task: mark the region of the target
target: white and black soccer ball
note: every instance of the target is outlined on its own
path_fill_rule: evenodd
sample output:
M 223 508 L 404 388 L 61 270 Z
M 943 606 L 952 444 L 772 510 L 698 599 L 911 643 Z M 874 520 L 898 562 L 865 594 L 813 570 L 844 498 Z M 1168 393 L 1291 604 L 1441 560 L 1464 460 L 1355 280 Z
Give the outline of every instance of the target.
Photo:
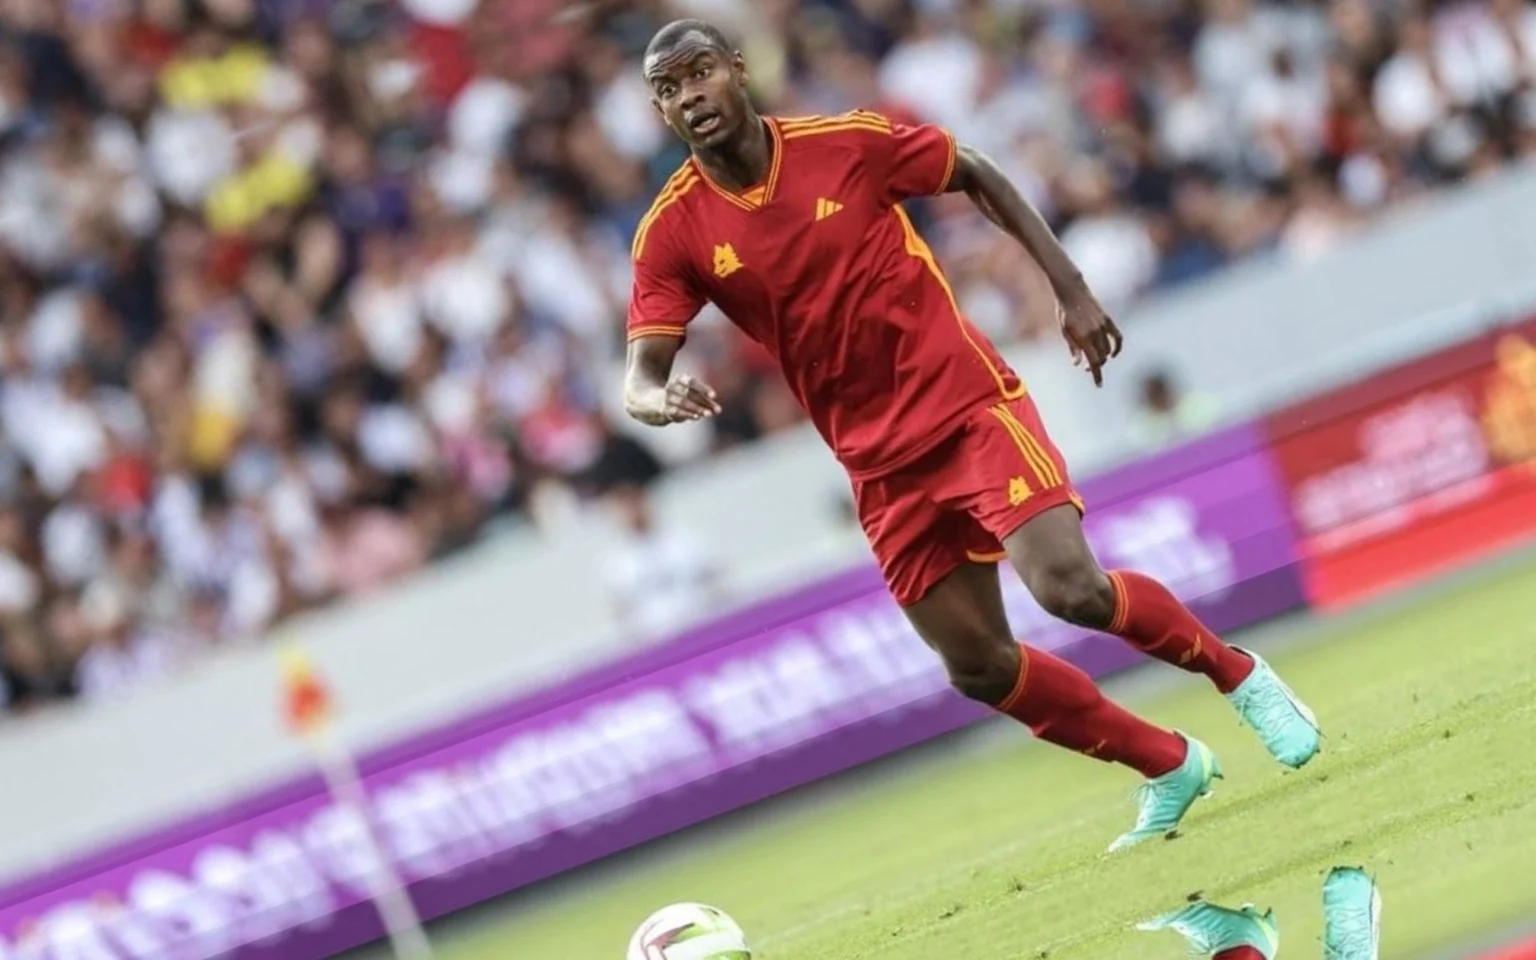
M 734 920 L 718 908 L 696 903 L 681 903 L 666 907 L 651 915 L 636 931 L 629 944 L 626 960 L 752 960 L 752 954 L 743 931 Z

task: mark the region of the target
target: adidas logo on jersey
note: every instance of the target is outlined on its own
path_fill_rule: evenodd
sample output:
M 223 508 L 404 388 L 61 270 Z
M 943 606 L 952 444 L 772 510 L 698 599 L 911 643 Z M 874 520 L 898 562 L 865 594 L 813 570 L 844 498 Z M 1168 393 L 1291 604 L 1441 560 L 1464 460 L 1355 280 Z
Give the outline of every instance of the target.
M 844 209 L 844 205 L 835 201 L 823 198 L 817 199 L 816 214 L 816 220 L 821 221 L 831 216 Z

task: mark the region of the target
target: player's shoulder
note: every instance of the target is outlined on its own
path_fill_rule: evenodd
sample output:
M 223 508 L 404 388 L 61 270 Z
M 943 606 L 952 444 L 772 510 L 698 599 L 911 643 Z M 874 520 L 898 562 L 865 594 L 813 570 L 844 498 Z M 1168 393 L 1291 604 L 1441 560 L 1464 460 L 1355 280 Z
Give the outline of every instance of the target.
M 870 110 L 857 109 L 841 114 L 774 118 L 785 141 L 808 140 L 831 142 L 865 139 L 872 135 L 879 136 L 890 136 L 894 130 L 891 120 L 882 114 Z
M 634 260 L 640 260 L 649 242 L 685 214 L 688 199 L 701 183 L 701 177 L 695 165 L 690 160 L 684 162 L 669 178 L 658 192 L 652 203 L 637 225 L 630 254 Z

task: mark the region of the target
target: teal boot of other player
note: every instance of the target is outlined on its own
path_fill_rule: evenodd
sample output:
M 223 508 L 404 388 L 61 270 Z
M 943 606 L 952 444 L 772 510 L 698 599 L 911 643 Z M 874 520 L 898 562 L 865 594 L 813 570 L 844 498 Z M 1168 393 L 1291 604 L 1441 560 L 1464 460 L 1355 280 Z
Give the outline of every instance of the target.
M 1379 892 L 1370 877 L 1362 869 L 1340 867 L 1332 870 L 1324 882 L 1324 960 L 1377 960 L 1379 951 L 1381 903 Z
M 1292 768 L 1300 768 L 1319 753 L 1321 734 L 1314 714 L 1279 677 L 1264 659 L 1249 651 L 1243 650 L 1254 662 L 1254 670 L 1227 698 L 1244 722 L 1255 731 L 1269 752 L 1281 763 Z
M 1220 766 L 1211 750 L 1198 740 L 1181 734 L 1188 746 L 1187 756 L 1181 766 L 1166 774 L 1147 781 L 1138 788 L 1136 795 L 1139 805 L 1139 813 L 1135 828 L 1115 841 L 1108 850 L 1112 853 L 1166 834 L 1175 829 L 1196 800 L 1211 793 L 1214 781 L 1222 776 Z
M 1148 931 L 1171 929 L 1184 936 L 1189 943 L 1192 955 L 1213 956 L 1233 949 L 1248 947 L 1258 951 L 1267 960 L 1274 960 L 1279 948 L 1279 930 L 1272 911 L 1261 914 L 1251 905 L 1235 910 L 1200 901 L 1180 911 L 1138 925 L 1138 929 Z

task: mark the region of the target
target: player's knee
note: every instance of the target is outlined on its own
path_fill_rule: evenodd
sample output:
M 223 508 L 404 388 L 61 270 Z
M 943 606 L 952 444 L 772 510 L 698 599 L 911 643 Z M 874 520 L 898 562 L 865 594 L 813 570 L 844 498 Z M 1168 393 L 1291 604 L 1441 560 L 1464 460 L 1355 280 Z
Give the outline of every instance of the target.
M 952 686 L 967 698 L 989 705 L 996 705 L 1008 697 L 1017 682 L 1020 670 L 1020 653 L 1017 645 L 1011 636 L 988 639 L 981 643 L 968 645 L 970 652 L 962 656 L 945 656 L 945 664 Z
M 1115 598 L 1109 578 L 1091 561 L 1044 565 L 1027 579 L 1027 584 L 1038 603 L 1050 614 L 1069 623 L 1093 629 L 1101 629 L 1109 625 L 1114 615 Z

